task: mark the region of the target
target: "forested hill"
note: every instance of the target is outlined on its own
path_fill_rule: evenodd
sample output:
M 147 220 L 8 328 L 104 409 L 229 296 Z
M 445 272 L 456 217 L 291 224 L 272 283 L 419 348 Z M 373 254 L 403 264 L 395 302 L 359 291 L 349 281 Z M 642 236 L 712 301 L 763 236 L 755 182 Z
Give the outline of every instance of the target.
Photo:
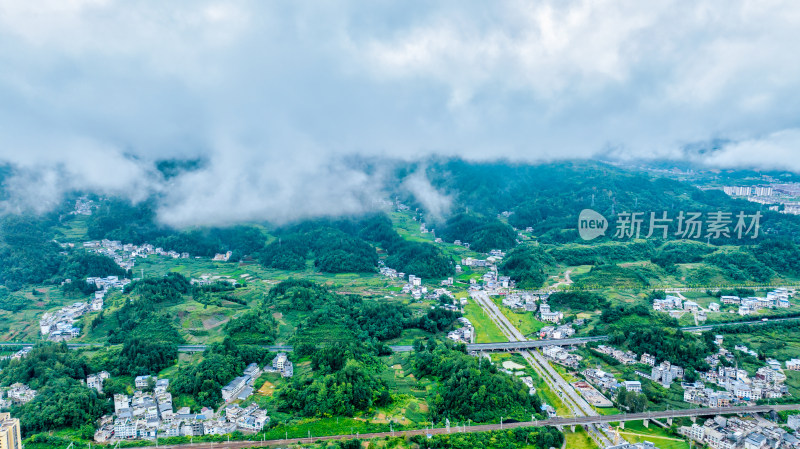
M 800 217 L 773 212 L 759 204 L 731 198 L 719 190 L 701 190 L 688 183 L 619 168 L 599 162 L 567 162 L 532 165 L 505 163 L 472 163 L 460 160 L 447 160 L 428 164 L 426 170 L 428 177 L 436 188 L 453 199 L 451 213 L 483 218 L 483 225 L 503 233 L 495 217 L 502 212 L 509 212 L 507 223 L 518 229 L 533 228 L 533 233 L 542 243 L 558 243 L 580 241 L 577 232 L 578 215 L 582 209 L 590 208 L 604 215 L 612 225 L 619 212 L 643 212 L 647 220 L 651 211 L 660 214 L 665 211 L 674 219 L 680 211 L 705 213 L 718 211 L 731 212 L 734 216 L 741 211 L 750 214 L 761 211 L 761 232 L 766 236 L 800 240 Z M 469 235 L 458 236 L 450 230 L 452 223 L 445 218 L 439 227 L 446 229 L 446 237 L 468 241 Z M 719 239 L 715 243 L 757 243 L 743 240 Z M 675 232 L 678 223 L 673 219 L 671 231 Z M 597 240 L 608 241 L 608 235 Z
M 72 215 L 78 193 L 70 194 L 60 206 L 46 214 L 36 216 L 0 215 L 0 283 L 15 291 L 27 285 L 84 277 L 96 271 L 97 263 L 82 253 L 80 248 L 62 248 L 53 241 L 108 239 L 137 244 L 150 243 L 154 246 L 202 257 L 230 251 L 232 261 L 247 259 L 259 262 L 266 267 L 291 271 L 314 270 L 325 272 L 377 272 L 380 258 L 390 267 L 427 278 L 441 278 L 453 275 L 456 259 L 429 235 L 421 239 L 398 227 L 397 211 L 381 210 L 363 216 L 310 220 L 277 227 L 269 223 L 252 223 L 223 228 L 171 229 L 157 221 L 157 198 L 135 204 L 116 198 L 103 198 L 84 192 L 94 204 L 91 215 Z M 453 159 L 426 162 L 426 176 L 440 193 L 453 199 L 449 213 L 442 217 L 433 217 L 416 198 L 402 187 L 406 178 L 422 168 L 416 164 L 398 162 L 382 189 L 411 208 L 403 213 L 408 220 L 413 216 L 446 242 L 469 242 L 473 251 L 485 253 L 493 249 L 510 251 L 518 245 L 520 230 L 532 241 L 547 245 L 583 242 L 576 231 L 580 211 L 589 207 L 604 215 L 612 227 L 621 212 L 642 212 L 645 222 L 642 226 L 646 234 L 650 211 L 671 217 L 669 240 L 674 242 L 678 212 L 718 212 L 762 214 L 759 239 L 724 237 L 711 240 L 710 245 L 756 246 L 774 240 L 773 248 L 796 249 L 784 241 L 800 242 L 800 217 L 764 210 L 763 205 L 730 198 L 718 190 L 700 190 L 691 184 L 595 162 L 570 162 L 530 165 L 503 162 L 474 163 Z M 665 243 L 654 238 L 648 240 L 653 246 L 640 258 L 662 261 L 659 265 L 671 266 L 683 251 L 694 250 L 693 261 L 712 253 L 714 249 L 675 245 L 662 249 L 656 257 L 651 253 Z M 507 269 L 519 272 L 535 285 L 544 273 L 529 268 L 543 264 L 530 262 L 529 253 Z M 573 253 L 552 253 L 558 263 L 595 261 L 599 258 Z M 196 165 L 172 163 L 164 168 L 177 174 Z M 592 247 L 615 241 L 612 231 L 591 242 Z M 768 279 L 768 271 L 751 278 Z M 739 267 L 750 264 L 745 254 Z

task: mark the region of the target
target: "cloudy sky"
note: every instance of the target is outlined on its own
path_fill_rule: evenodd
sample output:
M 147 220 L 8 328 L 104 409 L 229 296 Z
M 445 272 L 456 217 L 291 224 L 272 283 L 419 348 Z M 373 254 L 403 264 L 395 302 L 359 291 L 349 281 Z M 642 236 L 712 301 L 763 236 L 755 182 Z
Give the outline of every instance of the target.
M 90 0 L 0 1 L 0 161 L 14 167 L 15 175 L 5 181 L 13 197 L 2 206 L 7 210 L 48 207 L 66 189 L 86 189 L 138 199 L 156 193 L 163 197 L 161 219 L 176 226 L 258 219 L 283 219 L 361 210 L 382 194 L 374 189 L 380 174 L 368 173 L 346 162 L 351 155 L 409 159 L 439 155 L 481 160 L 499 158 L 530 161 L 594 157 L 690 159 L 719 167 L 800 168 L 800 60 L 795 51 L 800 38 L 800 6 L 794 1 L 498 1 L 386 2 L 211 1 L 157 2 Z M 152 160 L 171 157 L 207 159 L 205 169 L 164 182 L 152 170 Z M 717 151 L 700 155 L 685 148 L 705 148 L 709 142 L 725 142 Z M 412 184 L 424 191 L 425 178 Z

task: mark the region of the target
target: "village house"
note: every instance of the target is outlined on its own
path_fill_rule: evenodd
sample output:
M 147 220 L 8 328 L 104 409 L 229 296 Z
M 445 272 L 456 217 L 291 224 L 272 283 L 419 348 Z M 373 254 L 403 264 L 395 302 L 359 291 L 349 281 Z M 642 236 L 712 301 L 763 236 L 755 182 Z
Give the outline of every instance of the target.
M 106 371 L 101 371 L 100 373 L 89 375 L 86 380 L 86 384 L 88 388 L 92 388 L 101 393 L 103 392 L 103 381 L 109 378 L 110 374 Z

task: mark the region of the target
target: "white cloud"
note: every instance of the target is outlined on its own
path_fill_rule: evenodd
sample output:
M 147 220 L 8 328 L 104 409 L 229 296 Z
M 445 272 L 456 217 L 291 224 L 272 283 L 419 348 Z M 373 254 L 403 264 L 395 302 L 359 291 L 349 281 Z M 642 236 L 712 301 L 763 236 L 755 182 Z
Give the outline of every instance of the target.
M 160 217 L 170 224 L 220 223 L 261 218 L 279 220 L 362 210 L 371 204 L 377 175 L 342 162 L 352 155 L 409 159 L 433 155 L 535 161 L 613 154 L 625 158 L 687 156 L 682 147 L 714 140 L 734 142 L 707 160 L 714 165 L 780 166 L 798 142 L 790 137 L 800 115 L 800 59 L 795 57 L 795 42 L 800 41 L 800 6 L 791 1 L 713 0 L 486 2 L 454 2 L 413 4 L 225 1 L 204 0 L 190 4 L 103 0 L 23 2 L 0 0 L 0 161 L 19 166 L 19 176 L 6 182 L 19 198 L 3 206 L 9 210 L 31 201 L 42 207 L 57 201 L 64 189 L 89 189 L 137 198 L 157 192 L 164 199 Z M 150 166 L 155 158 L 200 157 L 210 162 L 205 169 L 162 184 Z M 446 210 L 446 201 L 431 201 L 431 207 Z M 758 148 L 758 159 L 742 148 Z
M 800 160 L 797 156 L 800 149 L 800 128 L 795 128 L 778 131 L 763 137 L 744 140 L 727 145 L 720 150 L 702 159 L 708 165 L 724 168 L 734 168 L 747 167 L 755 169 L 774 170 L 787 170 L 800 173 Z

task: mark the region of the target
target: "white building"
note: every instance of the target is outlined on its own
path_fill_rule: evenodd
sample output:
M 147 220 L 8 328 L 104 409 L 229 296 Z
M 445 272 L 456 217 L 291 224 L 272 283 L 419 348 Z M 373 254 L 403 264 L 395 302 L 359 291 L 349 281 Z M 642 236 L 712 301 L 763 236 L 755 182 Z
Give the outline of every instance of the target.
M 642 390 L 642 386 L 640 381 L 623 381 L 622 386 L 626 388 L 627 391 L 634 392 L 641 392 Z

